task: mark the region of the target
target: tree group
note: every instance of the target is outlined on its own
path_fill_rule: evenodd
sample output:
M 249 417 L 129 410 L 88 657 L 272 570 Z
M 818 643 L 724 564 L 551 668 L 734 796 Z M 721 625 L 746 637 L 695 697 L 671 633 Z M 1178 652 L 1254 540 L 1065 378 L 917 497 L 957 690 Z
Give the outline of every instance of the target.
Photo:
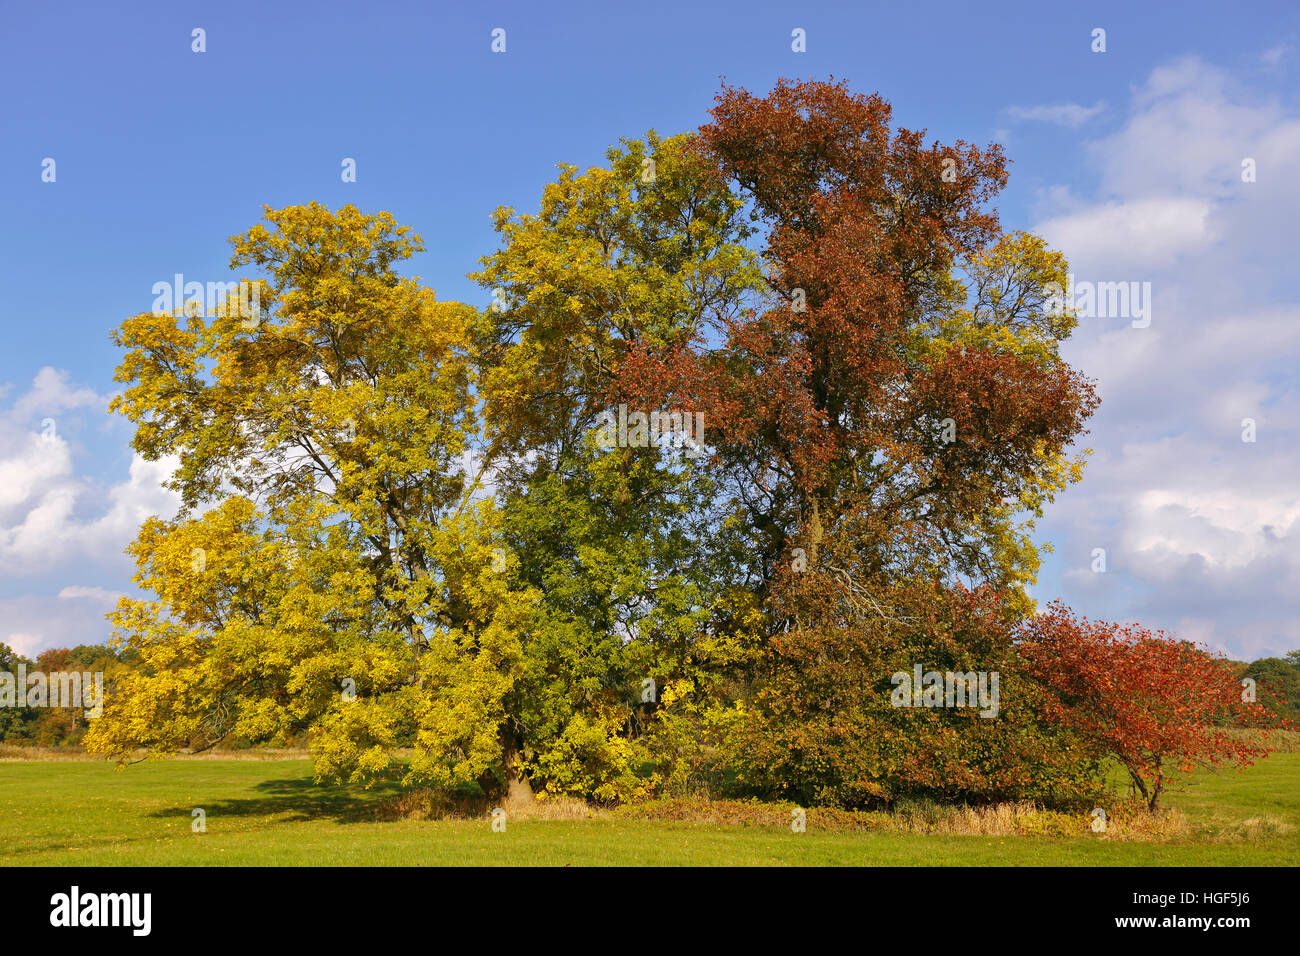
M 918 794 L 941 799 L 1077 799 L 1095 790 L 1105 758 L 1118 756 L 1154 804 L 1167 769 L 1203 756 L 1248 761 L 1254 751 L 1191 730 L 1226 714 L 1262 720 L 1203 651 L 1035 610 L 1026 592 L 1040 564 L 1032 521 L 1083 469 L 1076 445 L 1098 400 L 1092 384 L 1059 357 L 1075 320 L 1048 300 L 1068 265 L 1038 237 L 1001 231 L 992 201 L 1007 179 L 1001 148 L 935 143 L 892 125 L 889 105 L 833 82 L 781 83 L 765 97 L 724 87 L 707 124 L 693 134 L 621 142 L 598 168 L 562 167 L 533 215 L 497 210 L 498 247 L 472 276 L 494 297 L 487 310 L 445 301 L 397 269 L 422 243 L 390 215 L 310 205 L 267 211 L 265 221 L 235 239 L 232 266 L 258 269 L 260 316 L 142 313 L 119 326 L 123 391 L 113 407 L 136 423 L 135 449 L 150 460 L 173 456 L 182 514 L 146 523 L 132 549 L 148 599 L 123 599 L 112 619 L 133 660 L 86 741 L 112 756 L 307 737 L 321 778 L 573 795 L 610 803 L 658 792 L 738 792 L 862 807 Z M 1000 674 L 999 714 L 891 705 L 891 675 L 914 668 Z M 703 441 L 610 441 L 611 408 L 703 422 Z

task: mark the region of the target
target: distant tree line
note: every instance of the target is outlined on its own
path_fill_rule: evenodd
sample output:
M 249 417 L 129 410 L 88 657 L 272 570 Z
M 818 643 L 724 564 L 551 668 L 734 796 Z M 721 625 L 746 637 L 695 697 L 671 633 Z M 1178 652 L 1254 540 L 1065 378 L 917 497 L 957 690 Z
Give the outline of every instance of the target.
M 89 726 L 83 708 L 53 707 L 8 706 L 8 702 L 0 698 L 0 742 L 9 744 L 53 747 L 78 745 Z M 71 648 L 52 648 L 40 652 L 34 660 L 19 654 L 4 643 L 0 643 L 0 674 L 12 674 L 16 683 L 21 666 L 29 676 L 39 672 L 49 675 L 61 672 L 103 673 L 106 695 L 116 675 L 129 664 L 134 654 L 130 651 L 119 652 L 108 645 L 81 645 Z M 17 687 L 18 694 L 25 700 L 25 688 Z

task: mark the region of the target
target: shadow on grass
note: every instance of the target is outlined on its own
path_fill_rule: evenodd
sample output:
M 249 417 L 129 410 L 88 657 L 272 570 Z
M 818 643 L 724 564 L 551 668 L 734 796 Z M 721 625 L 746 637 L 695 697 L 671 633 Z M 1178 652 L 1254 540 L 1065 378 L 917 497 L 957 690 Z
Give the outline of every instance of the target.
M 359 785 L 317 784 L 307 777 L 262 781 L 253 788 L 259 795 L 203 803 L 202 808 L 208 816 L 239 817 L 275 817 L 281 821 L 330 820 L 341 823 L 380 822 L 378 811 L 383 802 L 401 793 L 402 789 L 397 780 L 373 784 L 368 790 Z M 190 816 L 193 806 L 161 808 L 149 815 L 155 818 L 169 818 L 179 814 Z

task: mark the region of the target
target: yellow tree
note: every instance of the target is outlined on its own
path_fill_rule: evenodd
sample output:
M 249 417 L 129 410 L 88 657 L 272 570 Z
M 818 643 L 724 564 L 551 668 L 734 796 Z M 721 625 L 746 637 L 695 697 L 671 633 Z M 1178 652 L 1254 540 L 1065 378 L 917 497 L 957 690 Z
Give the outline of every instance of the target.
M 176 521 L 149 521 L 131 549 L 140 567 L 137 581 L 158 598 L 122 601 L 113 616 L 120 639 L 138 653 L 140 665 L 125 681 L 86 740 L 91 749 L 123 758 L 141 747 L 158 752 L 211 746 L 226 739 L 273 740 L 308 731 L 322 776 L 367 780 L 394 771 L 394 749 L 415 742 L 418 756 L 407 767 L 407 780 L 503 782 L 515 769 L 510 700 L 534 594 L 513 584 L 514 566 L 496 545 L 496 512 L 468 494 L 464 466 L 475 426 L 470 340 L 479 314 L 468 306 L 437 301 L 432 291 L 395 271 L 395 265 L 421 249 L 420 239 L 390 216 L 311 205 L 266 212 L 266 222 L 233 239 L 232 269 L 251 264 L 262 270 L 256 315 L 232 302 L 214 315 L 142 313 L 122 323 L 114 338 L 127 351 L 116 378 L 128 386 L 112 406 L 136 423 L 135 449 L 151 461 L 171 456 L 179 462 L 171 482 L 184 501 Z

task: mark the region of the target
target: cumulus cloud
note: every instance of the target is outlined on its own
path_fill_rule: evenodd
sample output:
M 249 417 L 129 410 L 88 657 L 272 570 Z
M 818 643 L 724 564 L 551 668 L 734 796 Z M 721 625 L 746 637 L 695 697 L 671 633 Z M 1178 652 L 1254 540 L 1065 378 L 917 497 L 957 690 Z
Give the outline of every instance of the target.
M 91 389 L 71 385 L 65 374 L 46 367 L 37 374 L 30 387 L 0 412 L 0 571 L 13 577 L 44 573 L 69 558 L 120 563 L 123 550 L 145 518 L 153 514 L 173 515 L 178 498 L 161 486 L 177 465 L 173 460 L 150 462 L 134 455 L 125 481 L 104 487 L 77 473 L 74 457 L 80 449 L 72 437 L 82 424 L 77 413 L 88 412 L 102 416 L 108 400 Z
M 1248 659 L 1300 647 L 1300 611 L 1294 599 L 1300 580 L 1300 432 L 1300 403 L 1294 374 L 1300 354 L 1300 297 L 1287 279 L 1293 272 L 1294 241 L 1286 239 L 1300 213 L 1300 194 L 1288 180 L 1290 158 L 1300 146 L 1300 120 L 1264 90 L 1245 87 L 1222 71 L 1192 57 L 1157 67 L 1135 91 L 1121 128 L 1085 145 L 1084 155 L 1096 173 L 1097 189 L 1085 197 L 1063 184 L 1042 193 L 1036 230 L 1068 255 L 1075 276 L 1100 281 L 1151 281 L 1154 306 L 1150 328 L 1132 328 L 1126 320 L 1084 319 L 1064 353 L 1073 365 L 1097 379 L 1103 402 L 1085 443 L 1095 450 L 1085 478 L 1054 505 L 1044 531 L 1057 545 L 1061 568 L 1054 582 L 1070 603 L 1091 616 L 1139 620 Z M 1089 563 L 1097 546 L 1107 550 L 1108 572 L 1094 574 Z M 1255 182 L 1241 176 L 1245 159 L 1254 160 Z
M 1119 269 L 1144 270 L 1170 265 L 1187 253 L 1203 250 L 1215 238 L 1209 222 L 1211 206 L 1206 200 L 1189 197 L 1152 197 L 1087 205 L 1077 211 L 1044 220 L 1035 227 L 1053 246 L 1070 251 L 1074 261 L 1083 261 L 1104 272 L 1112 273 Z
M 0 571 L 10 595 L 0 599 L 0 640 L 29 657 L 48 647 L 102 642 L 110 636 L 105 614 L 122 594 L 111 586 L 129 580 L 130 564 L 123 551 L 148 515 L 173 516 L 177 509 L 178 497 L 161 486 L 177 465 L 174 461 L 147 462 L 136 454 L 119 480 L 94 480 L 84 469 L 98 460 L 80 437 L 102 425 L 108 397 L 72 383 L 65 373 L 43 367 L 24 391 L 9 386 L 0 391 L 0 397 L 12 399 L 0 408 Z M 13 595 L 20 585 L 45 592 Z
M 92 600 L 71 600 L 42 595 L 25 595 L 0 600 L 0 641 L 19 653 L 31 658 L 47 648 L 106 643 L 111 636 L 111 626 L 104 616 L 111 606 Z

